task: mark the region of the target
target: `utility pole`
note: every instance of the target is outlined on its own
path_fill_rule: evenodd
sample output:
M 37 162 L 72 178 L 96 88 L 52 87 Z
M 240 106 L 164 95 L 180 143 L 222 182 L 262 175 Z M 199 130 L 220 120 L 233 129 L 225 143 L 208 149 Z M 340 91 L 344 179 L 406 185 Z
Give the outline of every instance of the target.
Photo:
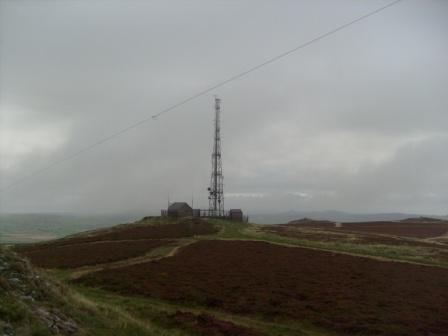
M 220 121 L 221 107 L 220 108 L 221 100 L 215 96 L 214 103 L 215 101 L 214 139 L 212 157 L 212 170 L 209 190 L 209 208 L 210 216 L 217 217 L 224 217 L 224 204 L 223 179 L 221 153 Z

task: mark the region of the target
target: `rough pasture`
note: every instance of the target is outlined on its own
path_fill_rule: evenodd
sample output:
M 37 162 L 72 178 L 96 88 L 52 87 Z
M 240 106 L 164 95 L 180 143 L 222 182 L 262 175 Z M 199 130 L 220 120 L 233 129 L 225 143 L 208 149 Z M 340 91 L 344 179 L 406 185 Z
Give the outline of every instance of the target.
M 86 243 L 58 246 L 49 246 L 37 249 L 30 247 L 31 249 L 21 248 L 20 253 L 29 259 L 34 265 L 45 268 L 74 268 L 84 266 L 113 262 L 138 256 L 147 253 L 155 248 L 172 243 L 174 241 L 160 240 L 140 240 L 136 241 L 114 241 Z
M 398 236 L 421 238 L 428 238 L 441 236 L 448 233 L 448 223 L 444 221 L 433 221 L 429 222 L 417 221 L 403 221 L 401 222 L 379 222 L 357 223 L 343 223 L 339 230 L 343 230 L 360 232 L 371 233 L 377 233 Z
M 339 232 L 345 232 L 372 233 L 397 236 L 420 238 L 428 238 L 442 236 L 448 233 L 448 222 L 446 221 L 428 218 L 413 218 L 400 221 L 383 221 L 361 222 L 353 222 L 337 223 L 326 221 L 319 221 L 308 219 L 303 219 L 291 222 L 282 226 L 290 227 L 324 229 Z
M 17 245 L 16 250 L 27 249 L 25 250 L 47 248 L 50 246 L 61 246 L 103 241 L 118 241 L 131 240 L 154 239 L 175 239 L 216 233 L 218 230 L 213 224 L 199 219 L 183 219 L 170 223 L 163 223 L 153 222 L 151 220 L 143 220 L 136 223 L 119 225 L 109 229 L 103 229 L 96 231 L 87 232 L 57 240 L 31 245 Z
M 381 335 L 396 336 L 429 335 L 440 336 L 448 334 L 448 270 L 441 268 L 382 261 L 316 250 L 288 247 L 253 241 L 214 241 L 199 241 L 183 249 L 175 256 L 156 261 L 125 267 L 118 270 L 106 270 L 88 275 L 78 281 L 86 285 L 97 286 L 124 294 L 147 296 L 183 303 L 193 303 L 238 314 L 262 316 L 266 319 L 306 321 L 347 335 Z
M 406 246 L 435 247 L 444 249 L 448 249 L 448 245 L 446 246 L 440 244 L 436 245 L 432 242 L 427 242 L 419 240 L 411 239 L 408 237 L 388 236 L 386 235 L 368 232 L 354 232 L 355 230 L 348 232 L 348 231 L 333 229 L 327 229 L 292 226 L 288 224 L 282 224 L 278 225 L 267 225 L 262 228 L 262 231 L 276 234 L 281 236 L 307 240 L 321 242 L 349 242 L 355 244 L 379 244 L 397 246 Z

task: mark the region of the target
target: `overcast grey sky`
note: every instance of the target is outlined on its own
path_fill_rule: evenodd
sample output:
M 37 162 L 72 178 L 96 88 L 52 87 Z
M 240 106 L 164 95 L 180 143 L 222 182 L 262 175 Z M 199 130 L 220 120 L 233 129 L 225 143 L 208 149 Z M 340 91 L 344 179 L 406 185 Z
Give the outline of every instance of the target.
M 315 210 L 334 209 L 355 212 L 397 211 L 419 213 L 443 214 L 448 212 L 448 0 L 405 0 L 398 4 L 281 60 L 143 125 L 74 159 L 57 166 L 1 194 L 0 207 L 1 212 L 61 212 L 108 213 L 157 210 L 166 205 L 168 193 L 172 200 L 190 200 L 194 193 L 195 206 L 206 207 L 212 142 L 213 94 L 218 94 L 223 100 L 223 163 L 227 207 L 240 207 L 252 213 L 292 210 Z M 75 152 L 125 127 L 222 80 L 391 2 L 379 0 L 164 1 L 81 1 L 0 1 L 0 184 L 4 187 L 34 171 Z

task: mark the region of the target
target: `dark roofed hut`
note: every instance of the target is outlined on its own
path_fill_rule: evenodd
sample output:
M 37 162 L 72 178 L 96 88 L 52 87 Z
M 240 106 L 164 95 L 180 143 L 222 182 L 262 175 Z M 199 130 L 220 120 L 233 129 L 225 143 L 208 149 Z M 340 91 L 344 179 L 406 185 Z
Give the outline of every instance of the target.
M 167 213 L 169 217 L 189 217 L 193 215 L 193 209 L 185 202 L 176 202 L 171 204 L 168 208 Z
M 230 219 L 238 221 L 243 221 L 243 213 L 241 209 L 232 209 L 229 211 L 229 215 Z

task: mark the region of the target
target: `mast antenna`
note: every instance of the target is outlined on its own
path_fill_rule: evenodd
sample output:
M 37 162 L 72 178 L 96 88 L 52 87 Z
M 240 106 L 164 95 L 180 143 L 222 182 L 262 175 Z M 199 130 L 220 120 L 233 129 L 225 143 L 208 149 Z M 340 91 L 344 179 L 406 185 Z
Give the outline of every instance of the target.
M 214 123 L 214 138 L 212 156 L 211 158 L 212 162 L 212 170 L 209 190 L 209 208 L 210 216 L 215 217 L 224 217 L 224 203 L 223 180 L 221 145 L 220 126 L 221 104 L 221 99 L 215 96 L 214 101 L 215 116 Z

